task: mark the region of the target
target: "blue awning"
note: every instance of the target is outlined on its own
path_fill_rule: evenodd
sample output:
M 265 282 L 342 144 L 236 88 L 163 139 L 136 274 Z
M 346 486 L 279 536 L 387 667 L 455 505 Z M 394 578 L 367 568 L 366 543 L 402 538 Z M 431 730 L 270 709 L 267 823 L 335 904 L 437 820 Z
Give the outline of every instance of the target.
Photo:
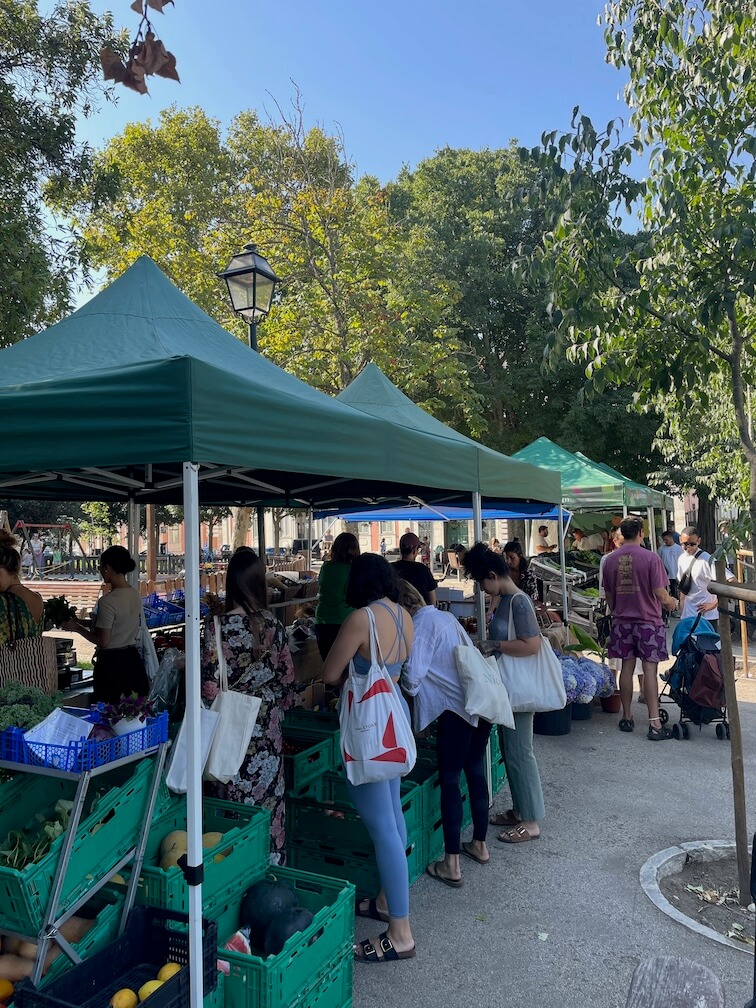
M 400 521 L 473 521 L 473 509 L 441 505 L 434 507 L 408 505 L 404 507 L 377 508 L 370 510 L 316 510 L 313 515 L 318 519 L 341 518 L 348 521 L 361 522 Z M 559 521 L 559 507 L 520 503 L 510 507 L 482 508 L 482 519 L 487 520 L 530 520 Z M 570 512 L 563 510 L 563 519 L 566 523 L 571 516 Z

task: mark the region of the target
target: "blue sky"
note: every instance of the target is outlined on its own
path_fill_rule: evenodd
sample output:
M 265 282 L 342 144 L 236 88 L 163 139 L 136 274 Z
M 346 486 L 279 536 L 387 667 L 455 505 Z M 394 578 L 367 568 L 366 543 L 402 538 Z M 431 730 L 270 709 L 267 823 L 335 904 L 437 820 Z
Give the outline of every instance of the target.
M 319 124 L 329 133 L 340 131 L 358 174 L 375 174 L 384 182 L 396 177 L 403 164 L 412 167 L 444 146 L 478 149 L 505 146 L 512 137 L 529 146 L 537 144 L 543 130 L 568 129 L 572 107 L 577 104 L 602 128 L 610 118 L 628 115 L 620 96 L 624 77 L 605 64 L 602 30 L 595 22 L 604 5 L 598 0 L 382 0 L 379 4 L 357 0 L 286 0 L 265 4 L 251 0 L 180 0 L 152 19 L 159 36 L 176 56 L 182 84 L 151 77 L 149 97 L 117 88 L 118 105 L 106 105 L 82 126 L 81 136 L 98 147 L 132 121 L 156 120 L 162 107 L 200 105 L 225 124 L 239 111 L 255 107 L 262 116 L 279 119 L 276 103 L 288 112 L 297 86 L 301 92 L 307 126 Z M 110 9 L 133 32 L 138 20 L 126 0 L 93 1 L 95 10 Z

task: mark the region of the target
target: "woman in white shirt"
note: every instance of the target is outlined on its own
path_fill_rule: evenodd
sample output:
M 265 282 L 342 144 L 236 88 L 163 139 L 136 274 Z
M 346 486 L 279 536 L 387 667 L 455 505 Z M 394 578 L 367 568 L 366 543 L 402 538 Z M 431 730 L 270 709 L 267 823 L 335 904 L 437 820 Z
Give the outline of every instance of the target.
M 429 864 L 426 870 L 429 875 L 448 886 L 459 888 L 461 884 L 460 852 L 480 864 L 488 864 L 489 856 L 486 840 L 488 825 L 489 796 L 484 760 L 491 729 L 490 723 L 464 712 L 464 695 L 457 671 L 454 650 L 467 636 L 453 615 L 427 605 L 414 587 L 400 578 L 400 604 L 413 616 L 414 644 L 404 669 L 401 682 L 403 690 L 414 698 L 413 720 L 415 732 L 421 731 L 437 718 L 437 735 L 436 740 L 445 852 L 443 859 Z M 460 777 L 463 769 L 467 779 L 473 820 L 473 840 L 461 844 L 462 804 Z

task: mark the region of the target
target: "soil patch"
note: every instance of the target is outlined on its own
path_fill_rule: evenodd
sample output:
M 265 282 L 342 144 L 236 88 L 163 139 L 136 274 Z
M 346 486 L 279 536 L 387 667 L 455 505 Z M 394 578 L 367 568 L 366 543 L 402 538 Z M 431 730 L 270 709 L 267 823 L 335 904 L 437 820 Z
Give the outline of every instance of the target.
M 670 875 L 659 880 L 659 888 L 670 904 L 692 919 L 700 922 L 723 935 L 753 948 L 755 915 L 753 911 L 741 906 L 738 897 L 737 863 L 734 856 L 706 862 L 689 860 L 680 873 Z

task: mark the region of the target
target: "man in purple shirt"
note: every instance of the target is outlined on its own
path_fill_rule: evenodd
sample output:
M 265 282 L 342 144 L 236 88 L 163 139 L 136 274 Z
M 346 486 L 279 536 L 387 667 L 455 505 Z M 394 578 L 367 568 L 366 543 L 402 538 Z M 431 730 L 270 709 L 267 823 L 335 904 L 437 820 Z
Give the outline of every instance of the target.
M 634 671 L 637 658 L 641 659 L 643 674 L 643 689 L 649 716 L 648 740 L 665 740 L 672 737 L 671 732 L 661 723 L 659 715 L 657 670 L 659 662 L 668 657 L 662 607 L 673 612 L 677 607 L 677 601 L 667 592 L 668 576 L 659 555 L 643 547 L 643 522 L 636 518 L 625 518 L 620 526 L 624 541 L 622 546 L 604 558 L 603 585 L 612 619 L 608 655 L 622 660 L 619 685 L 623 712 L 619 725 L 620 731 L 633 732 L 634 723 L 631 713 Z

